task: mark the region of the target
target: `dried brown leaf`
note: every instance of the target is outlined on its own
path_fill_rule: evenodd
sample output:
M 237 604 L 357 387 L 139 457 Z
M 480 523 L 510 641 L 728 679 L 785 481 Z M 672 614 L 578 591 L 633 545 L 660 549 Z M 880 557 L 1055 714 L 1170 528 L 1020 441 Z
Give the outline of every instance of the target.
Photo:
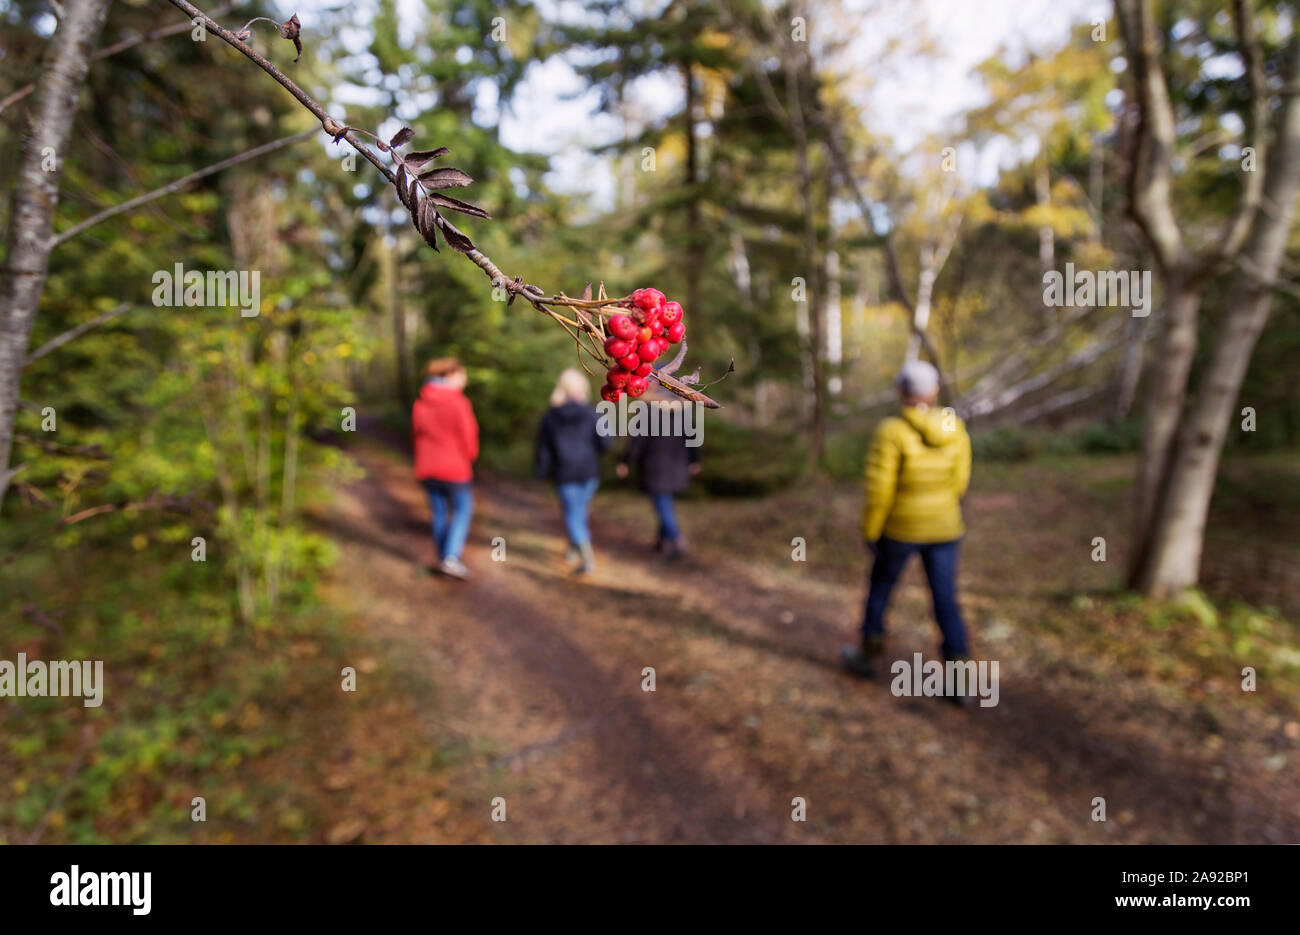
M 469 253 L 475 249 L 474 245 L 470 239 L 443 216 L 439 214 L 437 218 L 438 226 L 447 242 L 453 249 L 463 253 Z
M 490 214 L 482 208 L 442 194 L 430 193 L 427 197 L 440 206 L 481 218 L 490 218 Z
M 439 215 L 436 209 L 429 200 L 425 199 L 419 205 L 416 217 L 416 226 L 426 242 L 436 251 L 438 251 L 436 232 Z
M 454 187 L 464 187 L 473 183 L 473 178 L 459 169 L 451 168 L 435 168 L 427 171 L 419 176 L 426 190 L 436 190 Z
M 408 178 L 406 170 L 404 165 L 399 164 L 396 174 L 395 183 L 400 199 L 404 205 L 410 210 L 414 210 L 414 205 L 410 198 L 410 195 L 407 183 Z
M 416 171 L 422 166 L 432 160 L 440 157 L 449 153 L 448 149 L 444 147 L 439 147 L 433 150 L 410 152 L 403 158 L 412 171 Z
M 296 13 L 289 19 L 280 25 L 280 33 L 281 37 L 293 41 L 297 54 L 294 63 L 296 63 L 300 60 L 303 49 L 300 39 L 301 24 Z

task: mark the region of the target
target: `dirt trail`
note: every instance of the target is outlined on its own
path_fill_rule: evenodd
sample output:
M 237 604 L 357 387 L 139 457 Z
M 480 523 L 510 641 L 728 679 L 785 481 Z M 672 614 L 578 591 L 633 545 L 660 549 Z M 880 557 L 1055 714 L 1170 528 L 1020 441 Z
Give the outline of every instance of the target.
M 352 452 L 367 474 L 342 492 L 329 524 L 343 551 L 342 596 L 383 650 L 379 665 L 422 700 L 418 710 L 374 731 L 394 731 L 407 716 L 414 743 L 435 749 L 436 770 L 379 770 L 351 791 L 371 815 L 390 814 L 367 840 L 696 843 L 1013 841 L 1056 842 L 1296 840 L 1293 803 L 1217 769 L 1231 750 L 1206 755 L 1176 710 L 1124 717 L 1107 708 L 1105 693 L 1077 693 L 1060 680 L 1038 679 L 1030 663 L 1003 665 L 1000 706 L 966 713 L 933 700 L 894 698 L 885 683 L 867 684 L 845 677 L 834 664 L 837 645 L 852 636 L 860 591 L 778 563 L 759 566 L 744 557 L 713 554 L 670 566 L 600 509 L 592 522 L 602 566 L 589 582 L 565 573 L 557 508 L 545 489 L 480 483 L 467 562 L 475 573 L 466 584 L 429 576 L 428 508 L 399 456 L 368 441 Z M 935 650 L 927 599 L 910 578 L 892 608 L 891 651 L 895 659 Z M 1187 732 L 1187 743 L 1156 744 L 1150 717 Z M 1110 821 L 1090 821 L 1093 796 L 1107 797 Z M 508 822 L 489 821 L 495 796 L 505 797 Z M 641 690 L 646 666 L 655 669 L 656 692 Z M 791 820 L 796 797 L 806 802 L 807 821 Z M 504 541 L 505 561 L 493 561 L 493 540 Z M 350 745 L 365 750 L 377 737 L 356 736 Z

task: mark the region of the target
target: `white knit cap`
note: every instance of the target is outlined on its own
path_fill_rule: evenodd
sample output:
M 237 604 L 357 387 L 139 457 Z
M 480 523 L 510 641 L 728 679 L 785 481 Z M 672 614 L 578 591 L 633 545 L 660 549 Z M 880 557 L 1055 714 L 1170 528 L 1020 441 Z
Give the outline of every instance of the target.
M 931 363 L 915 360 L 905 363 L 896 377 L 895 384 L 905 395 L 916 397 L 927 397 L 937 392 L 940 384 L 938 371 Z

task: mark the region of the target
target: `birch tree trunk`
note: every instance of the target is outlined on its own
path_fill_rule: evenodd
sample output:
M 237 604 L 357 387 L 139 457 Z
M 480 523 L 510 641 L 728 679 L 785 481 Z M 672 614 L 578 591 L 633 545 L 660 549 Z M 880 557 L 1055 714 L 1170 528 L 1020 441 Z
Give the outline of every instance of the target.
M 0 271 L 0 506 L 12 476 L 9 468 L 22 373 L 52 251 L 52 230 L 63 161 L 83 84 L 112 0 L 67 0 L 62 18 L 43 59 L 12 198 L 4 264 Z
M 1267 208 L 1258 213 L 1238 262 L 1243 271 L 1236 273 L 1210 359 L 1180 433 L 1159 511 L 1154 517 L 1148 557 L 1138 570 L 1137 585 L 1147 593 L 1163 597 L 1195 585 L 1199 575 L 1204 530 L 1220 457 L 1240 389 L 1256 344 L 1271 310 L 1272 294 L 1267 284 L 1275 279 L 1286 249 L 1300 194 L 1300 100 L 1295 89 L 1286 99 L 1279 129 L 1268 156 L 1263 203 Z M 1289 87 L 1300 88 L 1300 44 L 1292 42 Z
M 1035 160 L 1035 169 L 1034 173 L 1036 202 L 1041 208 L 1047 208 L 1050 204 L 1051 194 L 1051 184 L 1045 138 L 1040 135 L 1039 152 Z M 1043 223 L 1038 229 L 1040 267 L 1046 272 L 1055 269 L 1055 233 L 1050 223 Z
M 1197 317 L 1202 295 L 1199 287 L 1185 284 L 1180 274 L 1166 277 L 1165 321 L 1161 322 L 1154 364 L 1151 370 L 1144 402 L 1144 427 L 1134 497 L 1134 551 L 1130 566 L 1130 579 L 1136 579 L 1137 568 L 1144 562 L 1149 543 L 1152 517 L 1156 514 L 1186 396 L 1187 384 L 1197 345 Z

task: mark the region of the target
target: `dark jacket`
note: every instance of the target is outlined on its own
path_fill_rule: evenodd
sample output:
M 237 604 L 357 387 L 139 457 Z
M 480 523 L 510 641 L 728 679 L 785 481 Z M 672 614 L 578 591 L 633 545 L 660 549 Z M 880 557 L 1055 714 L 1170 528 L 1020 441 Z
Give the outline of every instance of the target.
M 680 435 L 631 436 L 623 462 L 637 469 L 640 488 L 648 494 L 676 494 L 686 489 L 690 479 L 690 465 L 699 460 L 699 446 L 689 447 L 685 444 L 687 439 Z
M 583 482 L 600 476 L 600 456 L 610 445 L 613 439 L 597 432 L 598 414 L 593 408 L 577 402 L 568 402 L 556 407 L 550 408 L 541 421 L 536 446 L 535 472 L 537 477 L 543 479 L 549 476 L 558 484 Z

